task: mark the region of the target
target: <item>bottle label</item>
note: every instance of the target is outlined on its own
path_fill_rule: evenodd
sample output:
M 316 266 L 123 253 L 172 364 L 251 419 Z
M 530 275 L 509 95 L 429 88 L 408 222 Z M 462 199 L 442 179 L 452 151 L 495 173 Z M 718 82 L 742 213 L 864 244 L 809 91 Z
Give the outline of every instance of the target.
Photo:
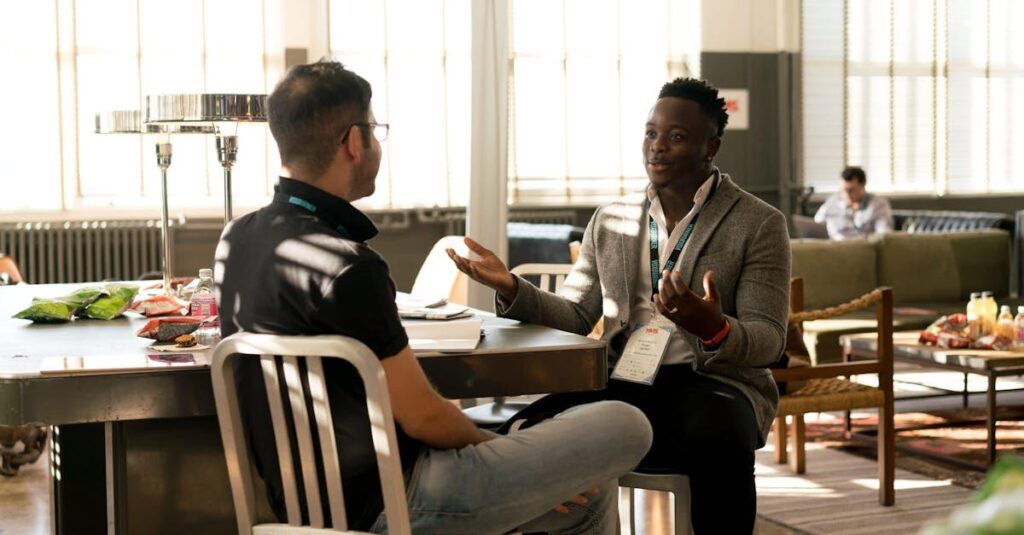
M 215 316 L 218 314 L 216 301 L 216 297 L 212 294 L 202 294 L 198 295 L 194 295 L 190 304 L 190 315 L 197 316 Z

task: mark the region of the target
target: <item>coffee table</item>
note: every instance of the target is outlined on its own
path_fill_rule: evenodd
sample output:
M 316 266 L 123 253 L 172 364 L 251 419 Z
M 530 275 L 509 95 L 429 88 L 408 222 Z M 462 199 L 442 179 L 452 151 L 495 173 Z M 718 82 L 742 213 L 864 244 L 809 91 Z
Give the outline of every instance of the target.
M 996 448 L 997 395 L 996 382 L 999 377 L 1024 375 L 1024 352 L 968 349 L 948 349 L 918 344 L 918 331 L 893 333 L 893 356 L 896 361 L 916 364 L 923 367 L 956 371 L 966 374 L 975 374 L 987 377 L 988 382 L 986 394 L 987 456 L 987 466 L 982 466 L 940 454 L 928 453 L 927 455 L 958 464 L 985 470 L 995 459 Z M 845 359 L 874 358 L 877 346 L 877 335 L 873 333 L 844 335 L 840 339 Z

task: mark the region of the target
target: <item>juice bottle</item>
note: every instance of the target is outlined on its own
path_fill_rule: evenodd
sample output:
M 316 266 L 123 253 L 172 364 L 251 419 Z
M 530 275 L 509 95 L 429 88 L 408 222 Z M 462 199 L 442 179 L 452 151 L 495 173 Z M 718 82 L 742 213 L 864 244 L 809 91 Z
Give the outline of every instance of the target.
M 981 311 L 981 316 L 983 319 L 982 336 L 994 333 L 998 310 L 998 306 L 991 291 L 982 292 Z
M 1014 319 L 1012 314 L 1008 305 L 1002 305 L 996 324 L 995 334 L 1014 340 Z
M 972 292 L 970 295 L 970 300 L 966 307 L 966 313 L 968 325 L 968 337 L 974 341 L 981 336 L 982 326 L 982 322 L 980 314 L 981 310 L 980 302 L 981 302 L 981 292 Z

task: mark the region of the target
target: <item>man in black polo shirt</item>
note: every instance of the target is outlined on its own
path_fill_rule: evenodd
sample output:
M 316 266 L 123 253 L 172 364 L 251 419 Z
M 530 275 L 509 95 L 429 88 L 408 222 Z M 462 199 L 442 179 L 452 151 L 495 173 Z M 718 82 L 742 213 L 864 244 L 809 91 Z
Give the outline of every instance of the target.
M 240 331 L 292 335 L 340 334 L 362 340 L 382 361 L 394 414 L 413 530 L 434 533 L 503 533 L 516 529 L 557 533 L 616 533 L 616 478 L 634 467 L 645 454 L 651 442 L 650 425 L 640 411 L 620 402 L 603 402 L 571 409 L 551 420 L 511 436 L 499 437 L 482 432 L 431 387 L 410 348 L 394 302 L 395 289 L 385 260 L 365 243 L 378 232 L 370 220 L 349 202 L 373 194 L 388 125 L 377 123 L 370 106 L 371 88 L 365 80 L 333 61 L 294 67 L 269 97 L 269 124 L 281 154 L 282 174 L 272 203 L 258 211 L 230 222 L 217 249 L 218 298 L 224 337 Z M 324 363 L 334 425 L 338 439 L 346 509 L 353 528 L 380 532 L 386 528 L 362 385 L 353 368 L 345 362 L 329 358 Z M 261 373 L 257 363 L 247 363 L 236 370 L 248 439 L 277 516 L 285 517 L 280 472 Z

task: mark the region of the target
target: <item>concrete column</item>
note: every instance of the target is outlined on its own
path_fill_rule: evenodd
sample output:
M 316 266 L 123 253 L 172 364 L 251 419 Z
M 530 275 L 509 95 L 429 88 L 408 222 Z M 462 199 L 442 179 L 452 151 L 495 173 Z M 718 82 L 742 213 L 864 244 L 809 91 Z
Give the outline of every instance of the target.
M 507 0 L 479 0 L 472 2 L 472 54 L 471 171 L 470 196 L 467 208 L 467 234 L 494 251 L 500 258 L 508 262 L 506 225 L 508 218 L 507 193 L 507 132 L 509 33 L 509 5 Z M 468 305 L 485 310 L 493 310 L 493 291 L 471 281 L 468 288 Z

